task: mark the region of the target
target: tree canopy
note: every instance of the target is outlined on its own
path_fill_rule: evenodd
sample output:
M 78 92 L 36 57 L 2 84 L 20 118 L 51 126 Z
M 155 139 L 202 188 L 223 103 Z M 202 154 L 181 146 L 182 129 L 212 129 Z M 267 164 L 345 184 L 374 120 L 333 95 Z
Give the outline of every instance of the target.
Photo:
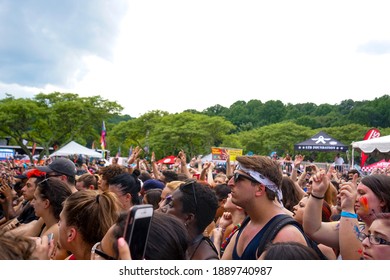
M 40 156 L 49 153 L 49 147 L 61 146 L 72 140 L 88 146 L 94 142 L 99 143 L 102 121 L 106 122 L 108 150 L 115 151 L 120 149 L 125 152 L 132 146 L 142 146 L 146 157 L 153 151 L 158 158 L 177 153 L 182 149 L 190 156 L 210 153 L 211 147 L 217 146 L 243 149 L 244 153 L 269 154 L 274 151 L 281 155 L 287 153 L 294 154 L 294 144 L 301 142 L 322 130 L 343 143 L 348 145 L 353 141 L 361 140 L 366 132 L 373 127 L 380 129 L 383 135 L 390 134 L 390 98 L 388 94 L 370 101 L 361 101 L 345 100 L 336 105 L 307 103 L 299 104 L 284 104 L 278 100 L 272 100 L 264 103 L 259 100 L 237 101 L 228 108 L 217 104 L 199 112 L 193 109 L 173 114 L 159 110 L 148 112 L 137 118 L 121 114 L 123 108 L 115 102 L 103 99 L 99 96 L 81 97 L 76 94 L 54 92 L 50 94 L 38 94 L 33 98 L 15 98 L 8 94 L 0 102 L 0 136 L 11 137 L 11 142 L 22 147 L 26 155 L 32 156 L 25 142 L 34 143 L 44 148 Z M 329 152 L 316 155 L 319 160 L 325 161 L 334 158 Z

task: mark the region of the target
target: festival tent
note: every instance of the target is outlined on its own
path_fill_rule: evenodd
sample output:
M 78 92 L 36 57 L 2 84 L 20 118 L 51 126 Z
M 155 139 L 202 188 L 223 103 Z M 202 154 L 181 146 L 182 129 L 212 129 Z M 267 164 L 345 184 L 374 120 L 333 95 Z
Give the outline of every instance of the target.
M 176 159 L 176 156 L 172 155 L 159 160 L 158 162 L 157 160 L 157 163 L 162 164 L 174 164 Z
M 344 144 L 333 138 L 321 130 L 320 132 L 315 135 L 304 141 L 294 145 L 294 150 L 303 151 L 312 151 L 333 152 L 345 152 L 348 150 L 348 146 Z
M 73 155 L 77 154 L 78 155 L 82 155 L 95 158 L 102 158 L 102 154 L 79 144 L 73 141 L 72 141 L 67 144 L 61 148 L 50 155 L 49 157 L 56 157 Z
M 372 171 L 374 169 L 384 169 L 388 167 L 390 167 L 390 161 L 385 161 L 387 160 L 383 159 L 379 161 L 369 165 L 362 167 L 362 170 L 368 172 Z
M 367 140 L 360 141 L 356 142 L 352 142 L 352 148 L 358 150 L 359 150 L 365 153 L 371 153 L 375 151 L 376 150 L 380 152 L 381 153 L 389 153 L 390 151 L 390 135 L 386 135 L 388 136 L 384 136 Z
M 388 136 L 384 136 L 367 140 L 352 142 L 352 161 L 354 158 L 354 150 L 360 151 L 365 153 L 367 154 L 376 153 L 385 157 L 390 155 L 390 135 L 386 135 Z

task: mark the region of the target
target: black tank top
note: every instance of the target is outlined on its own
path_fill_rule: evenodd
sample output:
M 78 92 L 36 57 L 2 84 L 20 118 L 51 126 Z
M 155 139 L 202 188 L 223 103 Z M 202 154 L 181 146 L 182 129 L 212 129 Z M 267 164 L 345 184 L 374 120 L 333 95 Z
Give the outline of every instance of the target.
M 259 246 L 260 239 L 271 223 L 273 219 L 274 219 L 279 215 L 276 215 L 256 234 L 246 247 L 243 252 L 241 256 L 238 255 L 236 246 L 237 246 L 238 241 L 242 231 L 250 221 L 250 216 L 246 217 L 237 235 L 234 246 L 232 255 L 232 259 L 235 260 L 256 260 L 258 259 L 257 254 L 257 249 Z

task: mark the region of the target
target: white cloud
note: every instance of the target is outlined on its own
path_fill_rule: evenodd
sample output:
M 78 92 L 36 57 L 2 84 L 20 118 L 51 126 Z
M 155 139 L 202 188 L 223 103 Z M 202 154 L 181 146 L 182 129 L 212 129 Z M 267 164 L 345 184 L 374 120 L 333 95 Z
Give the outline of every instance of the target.
M 98 95 L 117 102 L 126 108 L 123 113 L 136 117 L 151 110 L 164 110 L 172 113 L 190 109 L 202 110 L 218 104 L 228 107 L 235 101 L 257 99 L 265 102 L 269 100 L 280 100 L 284 103 L 302 103 L 307 102 L 336 104 L 346 99 L 369 100 L 389 93 L 389 75 L 390 55 L 389 50 L 390 34 L 387 30 L 390 22 L 387 12 L 387 1 L 259 1 L 177 1 L 167 0 L 163 1 L 131 1 L 127 15 L 121 23 L 120 36 L 112 42 L 113 56 L 108 59 L 91 52 L 79 57 L 82 67 L 67 76 L 64 92 L 73 92 L 82 95 Z M 46 90 L 58 87 L 47 85 Z

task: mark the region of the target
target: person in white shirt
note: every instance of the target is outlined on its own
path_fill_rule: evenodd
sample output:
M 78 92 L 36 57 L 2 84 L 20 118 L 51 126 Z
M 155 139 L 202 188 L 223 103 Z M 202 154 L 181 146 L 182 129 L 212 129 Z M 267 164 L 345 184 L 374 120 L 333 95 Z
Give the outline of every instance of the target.
M 342 167 L 344 163 L 344 159 L 340 156 L 340 152 L 339 154 L 338 152 L 334 160 L 334 164 L 337 171 L 342 172 Z

